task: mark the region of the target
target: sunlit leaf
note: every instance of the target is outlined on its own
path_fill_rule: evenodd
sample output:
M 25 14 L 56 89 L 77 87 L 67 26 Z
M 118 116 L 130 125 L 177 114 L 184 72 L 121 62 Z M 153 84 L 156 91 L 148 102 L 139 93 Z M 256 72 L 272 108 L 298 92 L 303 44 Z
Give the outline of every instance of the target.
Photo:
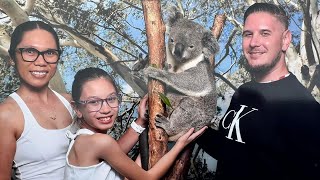
M 169 99 L 167 98 L 165 94 L 159 92 L 159 96 L 162 101 L 168 106 L 172 108 L 172 106 Z

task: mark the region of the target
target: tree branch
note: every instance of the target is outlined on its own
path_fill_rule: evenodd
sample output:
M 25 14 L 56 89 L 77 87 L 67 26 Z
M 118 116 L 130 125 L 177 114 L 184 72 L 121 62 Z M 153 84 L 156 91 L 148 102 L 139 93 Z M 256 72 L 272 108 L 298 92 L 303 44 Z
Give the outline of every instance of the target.
M 59 42 L 60 42 L 60 46 L 68 46 L 77 47 L 77 48 L 81 47 L 81 45 L 77 43 L 78 42 L 72 39 L 60 39 Z
M 230 35 L 226 44 L 225 47 L 226 50 L 224 55 L 218 62 L 215 66 L 215 68 L 220 65 L 223 61 L 229 54 L 229 50 L 228 46 L 229 47 L 231 43 L 234 38 L 234 35 L 235 37 L 237 30 L 238 32 L 237 28 L 234 28 L 232 31 L 231 35 Z
M 7 49 L 8 51 L 8 49 L 0 45 L 0 54 L 6 56 L 10 57 L 9 56 Z
M 119 74 L 131 87 L 140 97 L 144 97 L 142 96 L 145 95 L 145 87 L 139 87 L 139 86 L 134 80 L 132 76 L 131 71 L 127 66 L 122 63 L 113 63 L 120 60 L 119 59 L 116 55 L 115 55 L 108 49 L 100 45 L 74 31 L 74 30 L 65 25 L 56 25 L 56 27 L 63 29 L 80 45 L 90 53 L 99 58 L 109 63 L 113 70 Z M 139 84 L 142 85 L 143 83 Z
M 142 8 L 141 8 L 137 6 L 132 3 L 128 2 L 124 0 L 121 0 L 122 2 L 140 11 L 142 11 Z
M 26 0 L 25 7 L 23 9 L 28 15 L 32 13 L 30 12 L 32 12 L 35 5 L 36 0 Z
M 229 16 L 227 16 L 227 20 L 228 20 L 233 23 L 236 27 L 240 28 L 241 31 L 243 28 L 243 27 L 242 23 L 241 23 L 234 18 Z
M 319 90 L 320 88 L 320 65 L 318 64 L 315 68 L 315 70 L 311 78 L 310 82 L 308 86 L 308 89 L 311 93 L 312 91 L 316 85 Z
M 88 52 L 97 57 L 109 63 L 110 63 L 111 68 L 120 75 L 137 94 L 141 97 L 143 97 L 146 93 L 146 87 L 141 87 L 146 84 L 141 80 L 137 78 L 135 80 L 130 71 L 132 70 L 122 63 L 113 63 L 120 60 L 119 59 L 116 55 L 115 55 L 108 49 L 100 45 L 88 38 L 82 35 L 78 32 L 75 30 L 64 24 L 62 19 L 58 17 L 54 17 L 55 14 L 51 14 L 51 16 L 48 15 L 50 14 L 45 14 L 46 16 L 45 18 L 43 17 L 41 18 L 45 19 L 49 20 L 54 27 L 59 28 L 63 30 L 82 47 L 88 51 Z
M 15 0 L 1 0 L 0 3 L 0 7 L 10 18 L 13 24 L 13 26 L 16 26 L 24 22 L 29 21 L 29 18 L 26 12 L 24 11 L 23 10 Z
M 305 49 L 308 61 L 308 64 L 311 65 L 315 64 L 315 61 L 312 44 L 312 34 L 311 25 L 312 27 L 311 21 L 312 19 L 309 12 L 310 10 L 310 0 L 303 1 L 299 0 L 301 6 L 303 10 L 304 21 L 305 27 L 306 30 L 304 36 L 305 34 Z

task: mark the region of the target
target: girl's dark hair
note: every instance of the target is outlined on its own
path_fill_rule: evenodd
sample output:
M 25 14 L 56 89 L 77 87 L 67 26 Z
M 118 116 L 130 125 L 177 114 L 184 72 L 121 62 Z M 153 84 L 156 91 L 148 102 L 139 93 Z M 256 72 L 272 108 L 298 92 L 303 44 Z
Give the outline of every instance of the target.
M 288 29 L 289 23 L 289 19 L 287 15 L 285 10 L 280 6 L 274 4 L 268 3 L 256 3 L 252 5 L 245 11 L 244 16 L 244 23 L 249 15 L 253 13 L 261 12 L 265 12 L 269 13 L 274 16 L 283 24 L 286 29 Z
M 24 35 L 24 33 L 35 29 L 40 29 L 45 30 L 50 33 L 51 33 L 55 40 L 57 47 L 58 50 L 60 50 L 59 38 L 55 30 L 49 25 L 41 21 L 27 21 L 17 26 L 13 32 L 11 36 L 11 40 L 10 47 L 8 51 L 10 56 L 14 61 L 15 59 L 15 53 L 17 46 L 21 41 Z
M 119 92 L 118 88 L 113 78 L 105 71 L 99 68 L 90 67 L 78 71 L 75 76 L 72 86 L 72 97 L 75 102 L 79 101 L 82 92 L 83 86 L 83 84 L 89 81 L 99 78 L 103 78 L 111 82 L 115 88 L 116 89 L 116 93 L 120 93 Z

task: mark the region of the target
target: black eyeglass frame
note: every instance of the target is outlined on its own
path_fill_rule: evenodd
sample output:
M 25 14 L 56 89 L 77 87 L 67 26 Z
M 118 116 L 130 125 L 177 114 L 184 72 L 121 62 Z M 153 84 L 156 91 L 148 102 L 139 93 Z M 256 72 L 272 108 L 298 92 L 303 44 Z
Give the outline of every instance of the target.
M 122 99 L 122 98 L 121 94 L 114 94 L 118 101 L 118 105 L 113 107 L 109 105 L 111 104 L 108 103 L 108 98 L 109 98 L 113 95 L 111 95 L 104 99 L 99 98 L 87 100 L 84 100 L 74 101 L 78 104 L 86 105 L 91 101 L 99 101 L 100 103 L 100 108 L 98 110 L 92 111 L 90 112 L 96 112 L 100 111 L 103 105 L 103 102 L 107 102 L 105 103 L 111 108 L 118 108 L 120 106 Z
M 51 64 L 57 64 L 60 58 L 60 56 L 62 52 L 60 49 L 49 49 L 45 51 L 40 51 L 34 48 L 18 48 L 17 51 L 18 49 L 20 53 L 23 60 L 23 61 L 28 62 L 35 62 L 41 54 L 43 58 L 46 63 Z M 36 51 L 38 55 L 37 55 L 35 59 L 31 61 L 29 60 L 24 60 L 26 59 L 22 56 L 24 55 L 22 54 L 25 49 L 28 49 Z M 56 61 L 54 62 L 48 62 L 45 57 L 44 54 L 48 52 L 50 52 L 51 51 L 56 51 L 58 53 L 58 57 Z

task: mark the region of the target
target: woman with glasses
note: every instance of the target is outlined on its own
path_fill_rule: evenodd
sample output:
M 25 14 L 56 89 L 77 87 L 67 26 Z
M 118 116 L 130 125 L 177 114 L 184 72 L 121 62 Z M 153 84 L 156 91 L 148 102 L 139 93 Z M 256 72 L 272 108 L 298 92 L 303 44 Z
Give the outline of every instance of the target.
M 67 94 L 59 94 L 48 87 L 49 82 L 56 72 L 61 52 L 57 34 L 53 28 L 47 24 L 40 21 L 28 21 L 17 26 L 12 34 L 9 52 L 11 59 L 15 65 L 16 70 L 20 78 L 20 87 L 5 100 L 0 106 L 0 179 L 10 179 L 12 168 L 14 169 L 14 179 L 23 180 L 27 179 L 40 180 L 62 180 L 64 176 L 64 168 L 66 164 L 65 156 L 68 148 L 69 140 L 66 136 L 66 132 L 71 129 L 72 120 L 75 115 L 70 103 L 72 97 Z M 124 152 L 128 152 L 138 140 L 138 135 L 131 127 L 118 141 Z M 142 131 L 143 127 L 146 122 L 146 118 L 138 118 L 132 126 L 138 131 Z M 107 102 L 112 106 L 112 97 Z M 93 101 L 88 102 L 86 102 L 92 105 Z
M 189 143 L 201 134 L 205 129 L 193 133 L 193 128 L 189 130 L 186 134 L 179 139 L 175 145 L 164 157 L 160 159 L 158 163 L 148 171 L 144 170 L 128 157 L 121 146 L 110 136 L 105 133 L 112 128 L 116 120 L 121 100 L 117 87 L 111 77 L 103 70 L 96 68 L 88 68 L 78 71 L 72 86 L 72 103 L 77 115 L 77 122 L 80 127 L 76 134 L 68 133 L 71 142 L 66 157 L 67 165 L 65 168 L 65 180 L 114 180 L 126 178 L 131 179 L 149 179 L 147 180 L 160 179 L 170 167 L 181 150 Z M 144 97 L 139 107 L 139 117 L 144 114 L 147 98 Z M 135 125 L 131 126 L 139 132 L 139 128 Z
M 52 27 L 40 21 L 28 21 L 17 26 L 12 34 L 9 52 L 11 59 L 15 65 L 16 71 L 20 79 L 20 87 L 6 99 L 0 106 L 0 179 L 10 179 L 13 167 L 15 179 L 31 179 L 38 180 L 54 179 L 58 180 L 63 178 L 64 168 L 66 162 L 64 158 L 68 145 L 68 140 L 65 136 L 66 132 L 70 127 L 74 113 L 70 104 L 71 97 L 66 94 L 62 95 L 52 90 L 48 86 L 49 82 L 54 75 L 56 71 L 61 52 L 59 46 L 58 36 Z

